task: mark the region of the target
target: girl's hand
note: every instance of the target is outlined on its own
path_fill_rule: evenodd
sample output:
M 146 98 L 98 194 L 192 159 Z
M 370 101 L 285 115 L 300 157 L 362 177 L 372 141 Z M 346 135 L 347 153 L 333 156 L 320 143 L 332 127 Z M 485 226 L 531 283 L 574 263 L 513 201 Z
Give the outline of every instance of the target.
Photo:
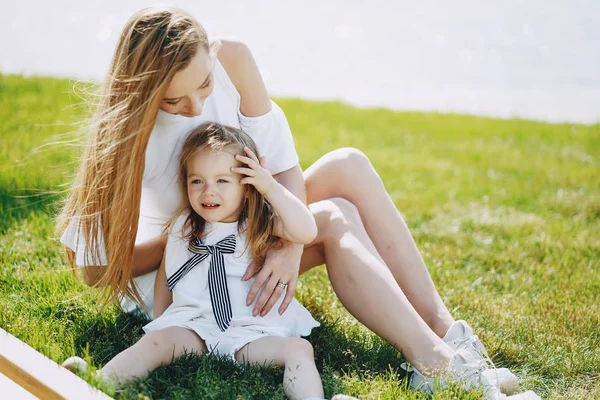
M 238 155 L 235 156 L 236 160 L 246 164 L 248 167 L 232 167 L 232 172 L 238 173 L 246 176 L 240 182 L 240 184 L 252 184 L 262 195 L 266 196 L 268 191 L 272 186 L 277 183 L 265 166 L 266 159 L 263 155 L 259 161 L 257 157 L 249 148 L 245 147 L 244 150 L 249 157 Z

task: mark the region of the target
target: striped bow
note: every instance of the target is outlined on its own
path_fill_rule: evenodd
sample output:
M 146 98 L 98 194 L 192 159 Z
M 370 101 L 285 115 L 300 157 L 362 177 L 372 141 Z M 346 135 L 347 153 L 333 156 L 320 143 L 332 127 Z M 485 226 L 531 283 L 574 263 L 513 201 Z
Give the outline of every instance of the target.
M 176 272 L 172 276 L 168 278 L 167 283 L 169 289 L 171 292 L 179 280 L 195 267 L 208 257 L 212 255 L 208 272 L 209 292 L 213 310 L 217 324 L 222 332 L 227 329 L 232 318 L 232 311 L 226 277 L 225 267 L 223 254 L 230 254 L 234 253 L 236 245 L 235 235 L 230 235 L 213 245 L 208 245 L 202 244 L 198 238 L 194 238 L 190 243 L 188 249 L 196 255 L 191 258 Z

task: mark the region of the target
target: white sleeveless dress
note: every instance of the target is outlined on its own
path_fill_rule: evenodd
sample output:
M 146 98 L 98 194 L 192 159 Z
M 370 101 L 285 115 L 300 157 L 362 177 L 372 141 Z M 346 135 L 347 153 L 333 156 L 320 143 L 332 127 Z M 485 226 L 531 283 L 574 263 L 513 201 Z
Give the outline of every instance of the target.
M 267 167 L 271 173 L 276 174 L 294 167 L 299 163 L 290 128 L 283 112 L 277 104 L 271 102 L 272 108 L 268 113 L 257 117 L 247 117 L 240 113 L 241 97 L 218 59 L 214 68 L 214 91 L 206 100 L 202 115 L 191 118 L 170 114 L 160 110 L 147 147 L 144 173 L 143 177 L 139 224 L 136 243 L 142 243 L 159 236 L 165 223 L 171 218 L 178 208 L 181 201 L 177 185 L 177 168 L 182 145 L 191 130 L 204 122 L 211 121 L 242 129 L 254 140 L 261 155 L 267 157 Z M 75 262 L 78 267 L 88 266 L 107 265 L 102 235 L 97 239 L 101 249 L 101 260 L 93 260 L 79 227 L 78 217 L 74 217 L 60 241 L 75 252 Z M 154 284 L 156 271 L 133 279 L 147 307 L 142 311 L 152 318 Z M 136 310 L 136 303 L 126 297 L 120 305 L 127 313 Z
M 254 280 L 242 281 L 241 277 L 252 260 L 248 255 L 245 234 L 238 234 L 238 223 L 216 223 L 207 223 L 206 230 L 207 234 L 203 239 L 203 244 L 212 245 L 230 235 L 236 235 L 236 248 L 234 254 L 223 254 L 229 296 L 233 315 L 228 329 L 223 332 L 218 327 L 212 307 L 209 291 L 208 272 L 211 256 L 202 261 L 179 280 L 172 291 L 173 302 L 161 316 L 144 327 L 145 333 L 175 326 L 183 327 L 194 331 L 205 341 L 208 350 L 234 360 L 235 352 L 248 343 L 266 336 L 293 337 L 307 336 L 319 324 L 297 300 L 293 299 L 285 313 L 281 316 L 276 311 L 283 299 L 283 295 L 273 308 L 273 311 L 264 317 L 252 317 L 253 306 L 245 306 L 246 297 Z M 187 215 L 182 215 L 175 222 L 166 247 L 165 262 L 167 279 L 173 275 L 195 254 L 188 250 L 188 240 L 184 239 L 185 233 L 183 228 Z

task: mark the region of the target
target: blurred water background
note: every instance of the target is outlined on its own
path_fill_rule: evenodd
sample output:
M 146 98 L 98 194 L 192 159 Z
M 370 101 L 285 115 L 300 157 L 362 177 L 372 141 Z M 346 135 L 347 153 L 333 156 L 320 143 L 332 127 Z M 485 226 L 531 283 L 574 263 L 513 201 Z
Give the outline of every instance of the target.
M 210 37 L 236 38 L 250 45 L 271 95 L 312 99 L 335 99 L 361 106 L 382 106 L 394 109 L 454 112 L 503 117 L 520 117 L 539 120 L 593 123 L 600 120 L 600 2 L 592 0 L 459 0 L 451 2 L 439 0 L 409 1 L 405 0 L 321 1 L 314 0 L 216 1 L 181 0 L 170 2 L 192 13 L 206 28 Z M 20 73 L 100 80 L 107 69 L 121 29 L 133 12 L 152 3 L 137 0 L 71 1 L 64 0 L 46 1 L 23 0 L 4 2 L 0 16 L 0 72 Z

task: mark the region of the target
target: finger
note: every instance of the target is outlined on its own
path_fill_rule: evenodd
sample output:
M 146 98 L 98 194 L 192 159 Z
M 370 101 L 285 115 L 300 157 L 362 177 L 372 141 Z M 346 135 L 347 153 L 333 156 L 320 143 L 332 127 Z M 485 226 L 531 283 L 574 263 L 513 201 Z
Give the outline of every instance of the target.
M 245 281 L 251 278 L 260 270 L 261 266 L 260 264 L 255 261 L 252 261 L 248 266 L 244 274 L 240 280 Z
M 244 185 L 245 184 L 250 184 L 254 185 L 256 182 L 256 180 L 252 177 L 247 177 L 240 180 L 240 184 Z
M 273 293 L 278 280 L 271 275 L 265 284 L 255 304 L 253 311 L 253 316 L 261 314 L 263 310 L 264 306 Z
M 266 156 L 262 156 L 260 159 L 260 165 L 264 168 L 266 168 Z
M 281 315 L 286 311 L 289 305 L 294 298 L 294 295 L 297 283 L 297 278 L 295 278 L 290 281 L 287 288 L 286 289 L 286 293 L 285 297 L 280 306 L 277 312 Z
M 249 176 L 255 176 L 256 172 L 255 170 L 249 168 L 237 167 L 232 167 L 231 170 L 236 173 L 243 174 Z
M 266 315 L 270 312 L 272 308 L 279 299 L 285 290 L 280 286 L 276 284 L 273 292 L 264 306 L 261 312 L 261 317 L 264 317 Z
M 259 291 L 263 286 L 268 278 L 270 276 L 271 272 L 267 266 L 263 266 L 261 271 L 256 276 L 255 280 L 247 296 L 247 300 L 246 303 L 249 307 L 254 301 Z
M 259 161 L 255 153 L 247 147 L 243 148 L 250 158 L 258 164 L 259 164 Z
M 237 154 L 236 159 L 239 161 L 246 164 L 251 168 L 256 169 L 256 168 L 258 165 L 259 164 L 250 158 L 244 156 L 238 155 Z

